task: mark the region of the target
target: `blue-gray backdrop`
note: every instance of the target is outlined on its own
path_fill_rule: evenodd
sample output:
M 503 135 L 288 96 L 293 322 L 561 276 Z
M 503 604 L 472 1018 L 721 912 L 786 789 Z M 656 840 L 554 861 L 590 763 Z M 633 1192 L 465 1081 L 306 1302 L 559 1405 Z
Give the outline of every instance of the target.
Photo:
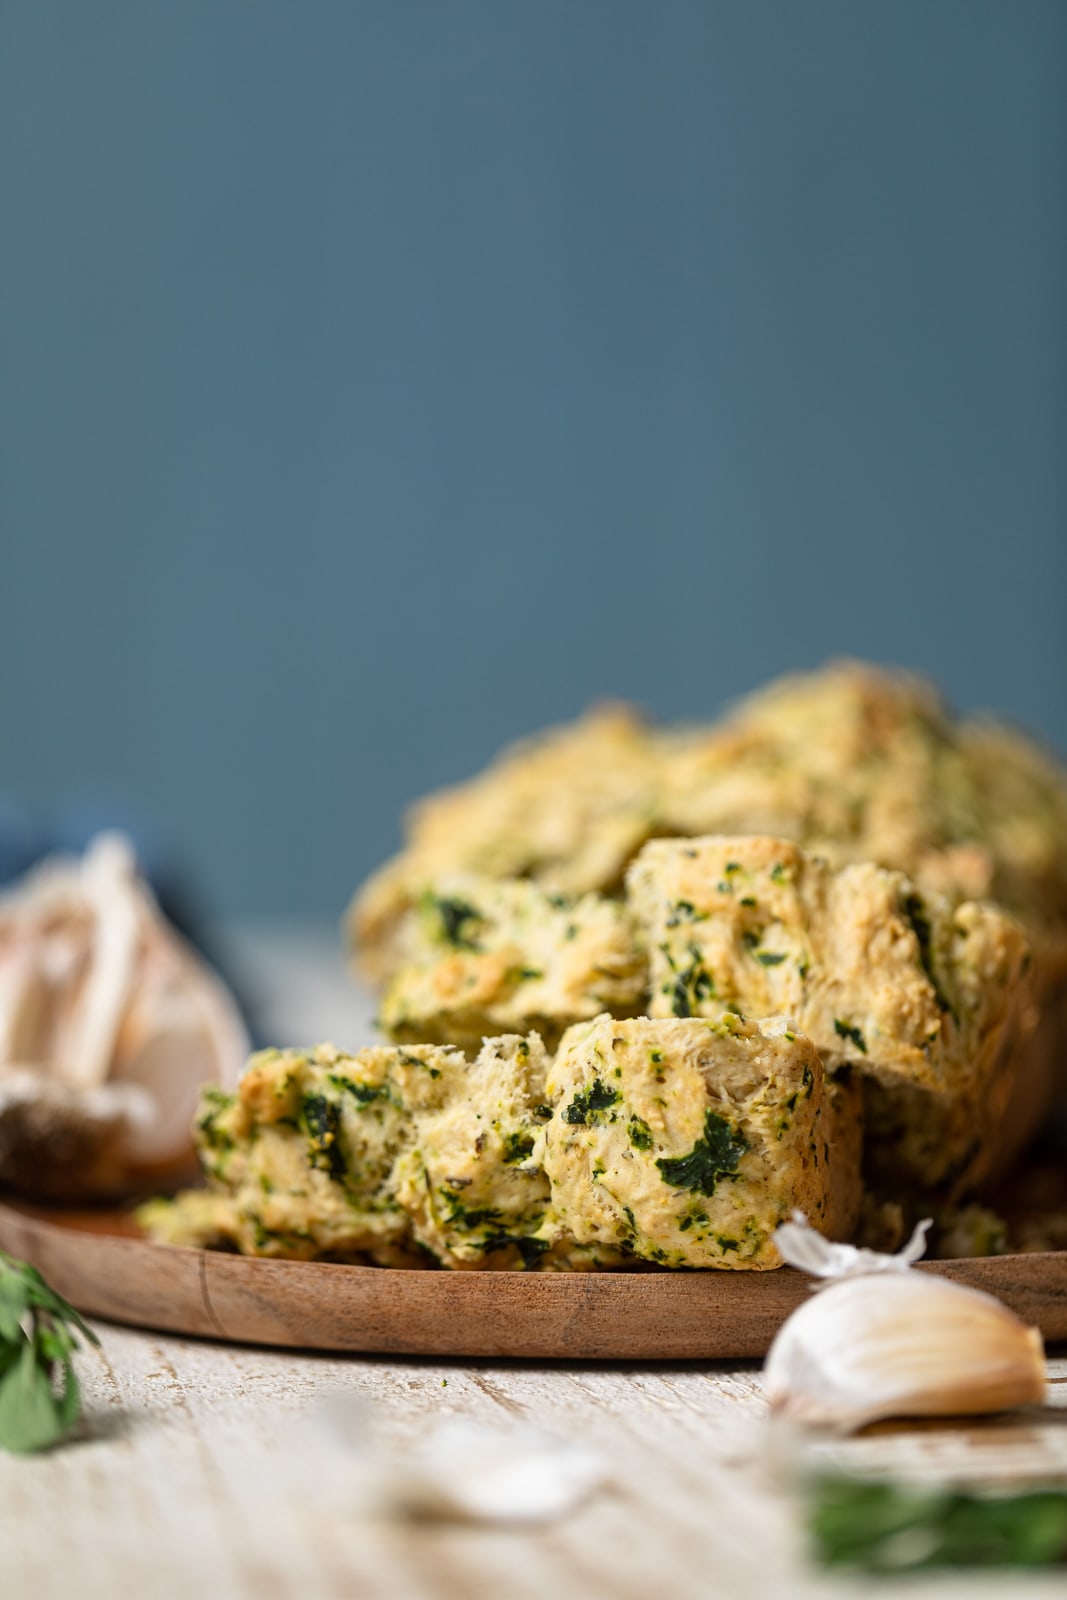
M 67 0 L 1 0 L 0 37 L 0 793 L 37 818 L 80 806 L 143 819 L 174 845 L 218 912 L 331 912 L 395 839 L 398 808 L 418 791 L 468 773 L 506 739 L 608 694 L 634 697 L 660 715 L 700 716 L 770 674 L 845 650 L 931 669 L 959 702 L 1004 709 L 1067 746 L 1065 479 L 1067 192 L 1067 7 L 1058 0 L 747 0 Z

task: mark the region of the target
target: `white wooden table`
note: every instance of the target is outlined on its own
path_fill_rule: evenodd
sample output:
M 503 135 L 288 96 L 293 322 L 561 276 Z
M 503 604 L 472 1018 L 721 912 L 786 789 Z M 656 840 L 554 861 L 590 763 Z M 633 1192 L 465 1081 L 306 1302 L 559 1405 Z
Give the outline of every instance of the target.
M 815 1573 L 805 1560 L 797 1503 L 769 1437 L 756 1365 L 619 1368 L 429 1362 L 301 1355 L 148 1335 L 100 1323 L 103 1357 L 82 1360 L 87 1413 L 73 1441 L 48 1455 L 22 1459 L 0 1456 L 0 1598 L 9 1600 L 110 1600 L 126 1594 L 156 1600 L 209 1594 L 213 1600 L 326 1600 L 368 1597 L 649 1597 L 784 1600 L 872 1594 L 869 1584 Z M 446 1416 L 506 1424 L 520 1417 L 600 1450 L 609 1468 L 605 1487 L 569 1515 L 534 1530 L 419 1522 L 368 1508 L 357 1442 L 371 1433 L 402 1454 Z M 1067 1358 L 1052 1359 L 1052 1406 L 1046 1411 L 980 1423 L 893 1428 L 832 1448 L 835 1458 L 870 1468 L 907 1467 L 918 1474 L 1067 1478 Z M 255 980 L 271 997 L 279 1039 L 307 1037 L 307 1005 L 341 1044 L 357 1042 L 364 1022 L 340 985 L 332 947 L 274 936 L 243 946 Z M 1063 1596 L 1064 1575 L 1024 1579 L 1013 1575 L 878 1586 L 877 1595 Z

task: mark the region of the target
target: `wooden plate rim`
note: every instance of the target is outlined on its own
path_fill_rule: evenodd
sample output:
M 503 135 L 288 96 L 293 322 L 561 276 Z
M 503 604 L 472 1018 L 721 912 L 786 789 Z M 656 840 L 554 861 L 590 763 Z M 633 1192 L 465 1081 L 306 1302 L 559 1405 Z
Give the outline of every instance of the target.
M 0 1248 L 39 1267 L 59 1293 L 86 1314 L 135 1327 L 238 1343 L 354 1353 L 510 1359 L 635 1360 L 750 1358 L 764 1356 L 778 1327 L 811 1290 L 806 1276 L 789 1268 L 763 1272 L 720 1271 L 603 1273 L 445 1272 L 255 1258 L 157 1244 L 136 1235 L 129 1216 L 120 1212 L 60 1213 L 6 1199 L 0 1201 Z M 1051 1341 L 1067 1339 L 1067 1251 L 923 1263 L 924 1270 L 994 1293 Z

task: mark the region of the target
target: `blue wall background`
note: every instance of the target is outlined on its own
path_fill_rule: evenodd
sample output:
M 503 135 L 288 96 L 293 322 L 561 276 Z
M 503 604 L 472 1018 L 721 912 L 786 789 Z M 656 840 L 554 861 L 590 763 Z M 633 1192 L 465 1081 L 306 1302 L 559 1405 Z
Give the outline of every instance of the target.
M 426 787 L 466 775 L 506 739 L 613 693 L 667 716 L 701 716 L 768 675 L 847 650 L 932 670 L 961 704 L 999 707 L 1067 746 L 1065 479 L 1067 203 L 1067 8 L 1055 0 L 811 0 L 791 4 L 605 0 L 179 0 L 0 0 L 0 791 L 40 817 L 81 802 L 149 820 L 188 862 L 216 912 L 332 912 L 395 839 L 398 808 Z

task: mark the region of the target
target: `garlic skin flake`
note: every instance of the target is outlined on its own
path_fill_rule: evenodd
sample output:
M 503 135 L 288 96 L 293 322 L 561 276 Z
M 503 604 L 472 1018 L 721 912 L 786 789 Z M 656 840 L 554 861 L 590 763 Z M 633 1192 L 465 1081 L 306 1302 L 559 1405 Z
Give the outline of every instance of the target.
M 417 1439 L 401 1444 L 380 1432 L 375 1413 L 349 1392 L 332 1395 L 306 1419 L 293 1443 L 296 1457 L 321 1462 L 323 1444 L 331 1450 L 331 1461 L 317 1469 L 315 1490 L 321 1497 L 324 1480 L 364 1516 L 521 1527 L 545 1524 L 569 1514 L 610 1481 L 610 1466 L 597 1449 L 583 1440 L 559 1436 L 524 1420 L 493 1425 L 470 1417 L 451 1416 L 430 1421 Z
M 469 1419 L 458 1418 L 439 1424 L 411 1457 L 393 1485 L 396 1502 L 411 1515 L 489 1523 L 536 1524 L 560 1517 L 584 1501 L 605 1478 L 606 1466 L 597 1453 L 585 1444 L 551 1435 L 528 1423 L 503 1431 Z
M 785 1263 L 823 1280 L 834 1280 L 881 1273 L 906 1271 L 925 1254 L 927 1232 L 932 1225 L 932 1219 L 927 1218 L 917 1224 L 909 1240 L 896 1255 L 879 1252 L 845 1243 L 832 1242 L 810 1226 L 802 1211 L 793 1211 L 791 1222 L 778 1225 L 773 1236 L 775 1244 Z M 812 1287 L 818 1291 L 825 1285 L 817 1283 Z
M 881 1264 L 863 1271 L 854 1262 L 842 1264 L 852 1274 L 825 1285 L 791 1315 L 775 1337 L 764 1366 L 763 1381 L 772 1412 L 795 1423 L 847 1433 L 884 1418 L 984 1414 L 1045 1400 L 1046 1372 L 1042 1338 L 991 1295 L 912 1268 L 904 1260 L 900 1269 L 886 1269 L 884 1262 L 902 1258 L 881 1257 Z M 786 1242 L 781 1254 L 793 1259 L 793 1241 Z M 913 1254 L 918 1241 L 914 1238 L 908 1248 Z

